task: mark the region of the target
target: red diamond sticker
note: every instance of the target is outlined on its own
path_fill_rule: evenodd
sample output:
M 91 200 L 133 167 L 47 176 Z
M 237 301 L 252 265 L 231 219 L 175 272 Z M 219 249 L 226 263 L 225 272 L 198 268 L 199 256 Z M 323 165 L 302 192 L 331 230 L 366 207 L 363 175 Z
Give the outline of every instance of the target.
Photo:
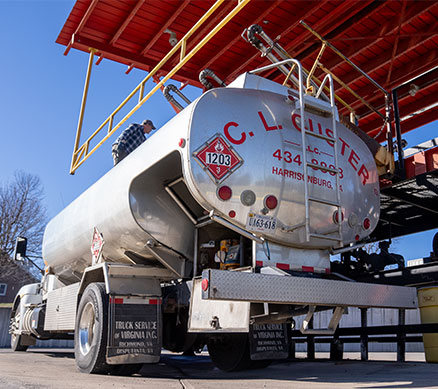
M 214 181 L 218 183 L 227 177 L 240 166 L 243 162 L 241 158 L 225 140 L 218 134 L 217 134 L 203 145 L 195 152 L 193 154 L 200 163 L 204 170 L 208 170 Z
M 103 236 L 98 230 L 96 227 L 94 227 L 92 243 L 91 247 L 92 257 L 92 264 L 95 264 L 99 262 L 102 252 L 103 247 L 105 242 L 103 238 Z

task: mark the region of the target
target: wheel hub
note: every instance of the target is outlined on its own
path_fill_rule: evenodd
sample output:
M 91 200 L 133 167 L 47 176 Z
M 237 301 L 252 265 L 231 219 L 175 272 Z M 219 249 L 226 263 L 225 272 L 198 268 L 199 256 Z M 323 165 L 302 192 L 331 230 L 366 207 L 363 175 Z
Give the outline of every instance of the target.
M 90 302 L 88 302 L 83 309 L 79 324 L 79 344 L 81 353 L 85 355 L 90 351 L 94 336 L 95 316 L 95 312 L 94 305 Z

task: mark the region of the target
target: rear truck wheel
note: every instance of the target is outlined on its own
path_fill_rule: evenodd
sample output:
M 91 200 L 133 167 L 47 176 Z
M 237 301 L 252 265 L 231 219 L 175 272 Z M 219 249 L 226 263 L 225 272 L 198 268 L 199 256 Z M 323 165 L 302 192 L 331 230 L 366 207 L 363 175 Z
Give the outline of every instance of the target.
M 115 367 L 106 363 L 106 352 L 108 332 L 108 296 L 106 295 L 104 283 L 91 283 L 85 290 L 80 301 L 77 313 L 75 329 L 75 359 L 79 370 L 84 373 L 99 374 L 107 374 Z
M 15 352 L 26 352 L 29 346 L 25 345 L 22 345 L 22 335 L 18 335 L 12 334 L 11 337 L 11 349 Z
M 250 358 L 249 345 L 249 340 L 247 332 L 242 334 L 226 334 L 219 336 L 210 337 L 207 341 L 207 345 L 210 357 L 215 366 L 224 371 L 230 372 L 243 370 L 251 368 L 252 362 Z
M 188 309 L 182 308 L 176 313 L 163 313 L 163 348 L 173 352 L 180 352 L 184 355 L 194 355 L 194 351 L 195 351 L 204 346 L 204 341 L 201 335 L 188 332 Z
M 25 335 L 21 335 L 17 333 L 19 329 L 20 321 L 20 306 L 18 306 L 13 317 L 12 316 L 10 324 L 11 342 L 11 349 L 15 352 L 23 352 L 27 350 L 29 346 L 27 345 L 22 345 Z
M 436 233 L 433 238 L 432 248 L 433 250 L 434 255 L 438 257 L 438 233 Z

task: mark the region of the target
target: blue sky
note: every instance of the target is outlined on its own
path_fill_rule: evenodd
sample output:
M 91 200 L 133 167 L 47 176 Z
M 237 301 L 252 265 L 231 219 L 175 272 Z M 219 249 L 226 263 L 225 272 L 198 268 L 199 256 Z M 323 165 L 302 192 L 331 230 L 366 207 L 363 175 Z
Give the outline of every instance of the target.
M 0 131 L 3 146 L 0 153 L 0 183 L 10 179 L 17 169 L 38 175 L 41 179 L 45 190 L 45 204 L 51 218 L 112 167 L 111 141 L 107 142 L 72 176 L 69 171 L 88 58 L 86 53 L 72 49 L 67 57 L 63 55 L 65 47 L 54 43 L 75 2 L 67 0 L 40 1 L 36 0 L 0 0 L 0 49 L 2 53 L 0 64 L 1 85 L 0 92 Z M 85 132 L 94 130 L 147 74 L 136 69 L 125 75 L 126 66 L 103 59 L 99 66 L 94 66 L 83 128 Z M 427 256 L 431 249 L 431 241 L 435 230 L 398 239 L 391 248 L 409 259 Z M 174 116 L 174 111 L 159 92 L 141 108 L 131 121 L 138 121 L 151 117 L 158 128 Z M 431 124 L 404 136 L 411 147 L 438 135 L 438 125 L 436 121 Z M 201 92 L 194 88 L 184 90 L 191 98 Z

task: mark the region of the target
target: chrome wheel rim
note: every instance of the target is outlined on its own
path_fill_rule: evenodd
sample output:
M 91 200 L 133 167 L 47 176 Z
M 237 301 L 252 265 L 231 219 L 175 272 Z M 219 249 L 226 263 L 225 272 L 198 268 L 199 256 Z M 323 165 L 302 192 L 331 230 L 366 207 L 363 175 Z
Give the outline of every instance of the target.
M 85 306 L 82 312 L 79 324 L 79 344 L 81 353 L 85 355 L 90 351 L 93 341 L 94 336 L 95 316 L 95 312 L 94 305 L 89 301 Z

